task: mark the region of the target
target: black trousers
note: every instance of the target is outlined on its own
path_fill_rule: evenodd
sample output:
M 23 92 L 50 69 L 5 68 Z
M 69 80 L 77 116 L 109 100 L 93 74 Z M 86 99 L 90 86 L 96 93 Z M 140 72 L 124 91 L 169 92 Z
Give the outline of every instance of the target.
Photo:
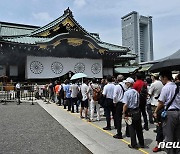
M 140 99 L 140 103 L 139 107 L 144 120 L 144 127 L 148 127 L 148 123 L 146 109 L 146 100 L 145 102 L 141 100 Z
M 17 97 L 19 105 L 20 103 L 20 94 L 21 94 L 19 89 L 18 91 L 17 89 Z
M 71 102 L 71 98 L 66 98 L 66 103 L 68 107 L 68 111 L 71 111 L 71 105 L 72 107 Z
M 122 130 L 121 132 L 122 126 L 122 115 L 123 107 L 124 103 L 120 102 L 119 101 L 116 105 L 115 119 L 117 130 L 117 135 L 122 136 Z
M 156 141 L 158 142 L 162 142 L 164 138 L 163 135 L 163 131 L 162 124 L 160 124 L 157 126 L 157 130 Z
M 115 109 L 114 104 L 112 99 L 106 98 L 105 101 L 105 107 L 104 105 L 105 113 L 106 117 L 107 127 L 111 127 L 111 113 L 112 111 L 112 115 L 114 120 L 114 125 L 116 128 L 115 117 Z
M 62 99 L 58 94 L 57 98 L 58 100 L 57 104 L 62 105 L 61 101 Z
M 147 111 L 149 118 L 149 122 L 152 123 L 153 123 L 153 114 L 151 104 L 147 104 Z
M 129 131 L 131 139 L 131 144 L 133 147 L 137 146 L 136 136 L 136 134 L 140 145 L 144 146 L 144 140 L 142 127 L 141 118 L 141 116 L 139 116 L 140 118 L 135 120 L 132 118 L 132 123 L 133 124 L 129 125 Z
M 74 103 L 76 106 L 76 111 L 78 114 L 78 106 L 79 108 L 77 101 L 78 101 L 77 96 L 76 98 L 72 98 L 71 103 L 72 108 L 72 112 L 74 112 Z

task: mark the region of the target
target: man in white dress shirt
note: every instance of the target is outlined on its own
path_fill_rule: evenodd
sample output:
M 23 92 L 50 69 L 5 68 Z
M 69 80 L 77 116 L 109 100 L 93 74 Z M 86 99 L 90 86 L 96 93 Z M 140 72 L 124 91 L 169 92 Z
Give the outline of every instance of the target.
M 122 82 L 124 78 L 124 76 L 122 75 L 118 75 L 117 78 L 117 82 L 118 82 L 114 89 L 113 102 L 115 104 L 116 108 L 115 116 L 115 120 L 117 128 L 117 134 L 113 136 L 114 138 L 118 139 L 122 139 L 122 134 L 121 130 L 122 126 L 122 117 L 123 105 L 124 105 L 122 101 L 123 100 L 123 96 L 125 91 L 125 83 Z
M 102 129 L 107 130 L 111 130 L 111 113 L 112 111 L 113 120 L 115 117 L 115 107 L 113 101 L 113 97 L 115 85 L 112 82 L 112 77 L 110 76 L 108 76 L 107 79 L 108 84 L 104 86 L 103 93 L 102 93 L 105 98 L 104 105 L 106 118 L 107 126 Z M 115 121 L 114 119 L 114 126 L 116 126 Z

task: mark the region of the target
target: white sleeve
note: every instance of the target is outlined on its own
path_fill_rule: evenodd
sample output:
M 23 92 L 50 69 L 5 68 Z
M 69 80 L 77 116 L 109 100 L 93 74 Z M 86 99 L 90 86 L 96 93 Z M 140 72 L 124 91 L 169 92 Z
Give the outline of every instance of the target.
M 152 84 L 149 89 L 148 93 L 151 95 L 153 95 L 153 92 L 155 87 L 152 85 L 154 84 Z
M 101 94 L 106 95 L 107 93 L 107 86 L 105 85 L 103 89 L 103 93 Z
M 167 95 L 166 97 L 167 90 L 164 88 L 162 88 L 160 95 L 158 100 L 164 103 L 166 102 L 166 101 Z
M 127 92 L 125 92 L 123 97 L 123 101 L 122 102 L 126 104 L 128 104 L 128 97 Z
M 118 86 L 115 86 L 113 96 L 113 102 L 116 103 L 118 102 L 117 98 L 118 100 Z

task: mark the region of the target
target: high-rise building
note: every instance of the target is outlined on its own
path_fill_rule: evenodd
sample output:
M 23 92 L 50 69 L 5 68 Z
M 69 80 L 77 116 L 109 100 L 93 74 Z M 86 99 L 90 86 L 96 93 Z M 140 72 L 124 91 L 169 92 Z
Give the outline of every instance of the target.
M 133 53 L 138 55 L 137 59 L 136 60 L 137 63 L 149 61 L 152 61 L 153 59 L 153 41 L 152 22 L 152 17 L 150 16 L 144 17 L 146 16 L 139 15 L 139 13 L 134 11 L 122 17 L 122 45 L 128 47 L 131 51 Z

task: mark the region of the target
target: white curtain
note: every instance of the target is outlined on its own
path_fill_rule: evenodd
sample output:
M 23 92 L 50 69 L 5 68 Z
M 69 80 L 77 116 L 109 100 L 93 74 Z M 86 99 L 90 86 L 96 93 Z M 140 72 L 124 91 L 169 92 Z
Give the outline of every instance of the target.
M 102 59 L 85 59 L 71 58 L 67 58 L 47 57 L 43 57 L 27 56 L 26 73 L 26 78 L 29 79 L 42 79 L 53 78 L 62 76 L 68 72 L 70 71 L 74 73 L 83 73 L 87 75 L 89 79 L 94 77 L 97 78 L 102 78 Z

